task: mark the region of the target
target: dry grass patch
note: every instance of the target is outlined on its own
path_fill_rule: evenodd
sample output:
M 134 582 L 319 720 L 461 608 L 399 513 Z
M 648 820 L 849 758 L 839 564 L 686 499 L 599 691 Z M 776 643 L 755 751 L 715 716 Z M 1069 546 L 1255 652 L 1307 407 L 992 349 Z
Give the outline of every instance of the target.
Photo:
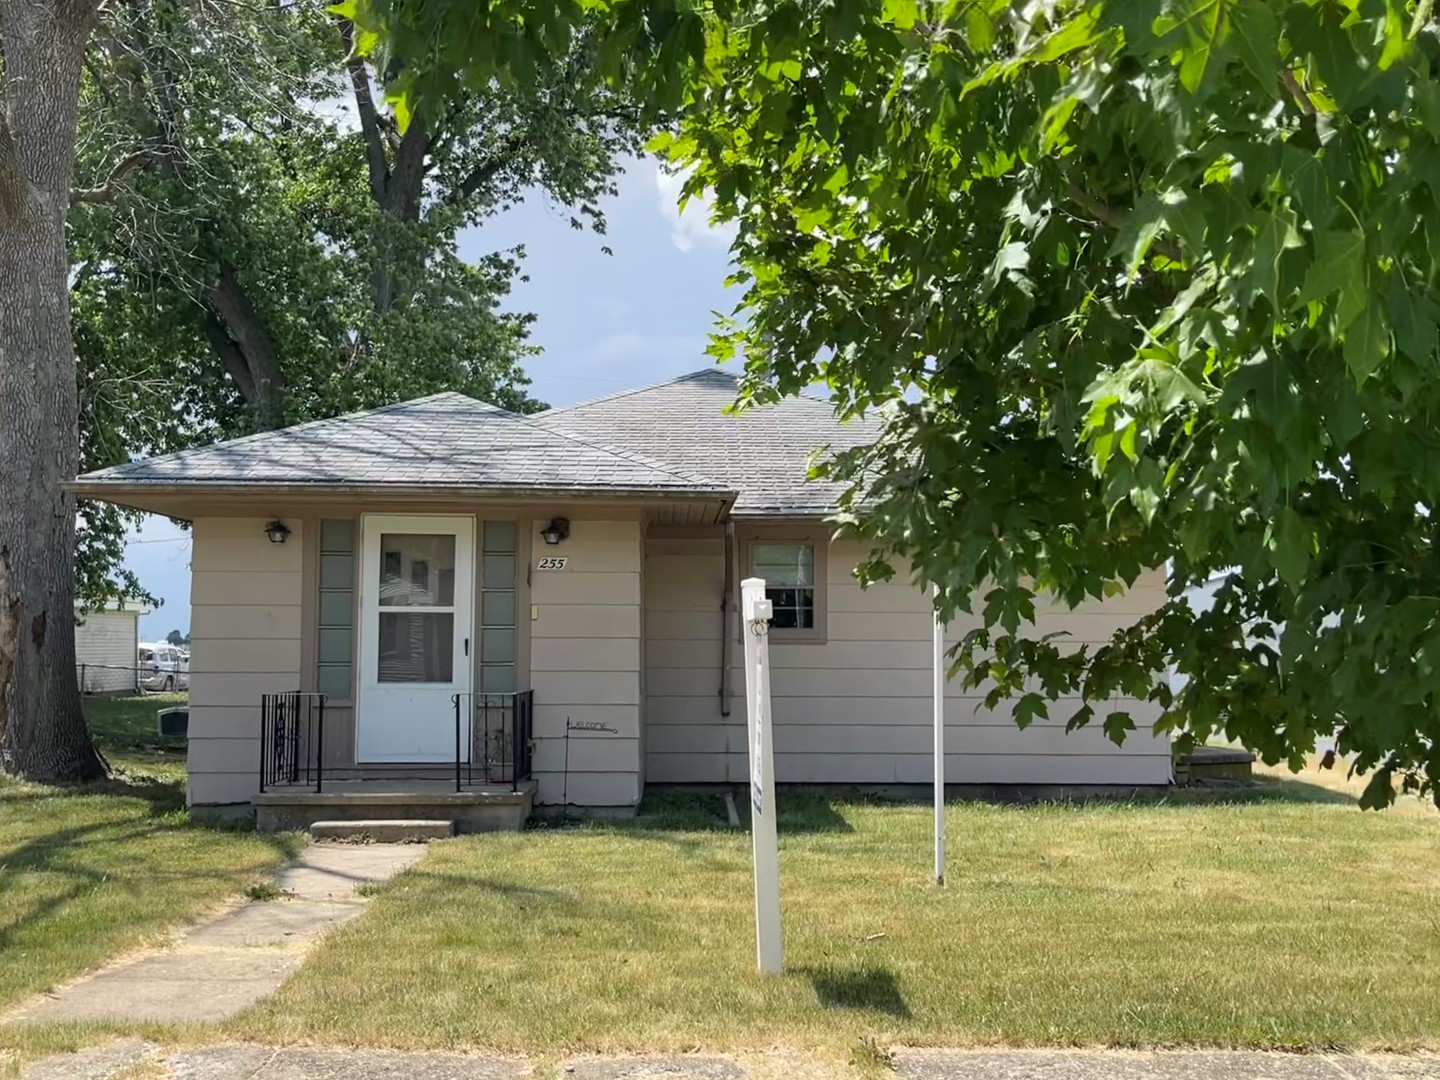
M 719 799 L 673 798 L 653 803 L 638 822 L 472 837 L 435 845 L 422 863 L 383 888 L 366 915 L 321 944 L 298 976 L 233 1027 L 240 1037 L 487 1048 L 523 1052 L 724 1049 L 778 1045 L 845 1055 L 865 1046 L 974 1043 L 1416 1048 L 1440 1041 L 1440 834 L 1434 814 L 1360 812 L 1346 794 L 1292 782 L 1249 793 L 1212 793 L 1150 802 L 1006 807 L 960 802 L 949 809 L 950 884 L 943 892 L 929 886 L 929 808 L 782 794 L 782 885 L 787 973 L 771 980 L 754 975 L 749 835 L 726 828 Z

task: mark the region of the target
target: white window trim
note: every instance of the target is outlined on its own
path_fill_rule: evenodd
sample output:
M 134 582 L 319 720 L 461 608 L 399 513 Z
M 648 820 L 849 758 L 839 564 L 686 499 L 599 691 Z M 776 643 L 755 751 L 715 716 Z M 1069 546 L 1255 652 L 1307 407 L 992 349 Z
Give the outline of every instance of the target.
M 769 632 L 772 641 L 825 644 L 828 639 L 828 537 L 807 532 L 766 530 L 747 534 L 743 546 L 743 564 L 739 580 L 755 576 L 755 547 L 761 544 L 809 544 L 814 552 L 814 628 L 784 628 L 772 626 Z

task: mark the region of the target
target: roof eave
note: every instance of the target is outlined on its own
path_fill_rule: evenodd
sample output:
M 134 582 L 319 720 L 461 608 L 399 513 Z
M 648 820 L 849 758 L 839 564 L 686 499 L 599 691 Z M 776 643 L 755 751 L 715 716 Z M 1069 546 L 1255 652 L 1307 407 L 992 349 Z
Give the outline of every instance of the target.
M 181 505 L 231 499 L 244 503 L 303 498 L 344 499 L 358 501 L 466 499 L 491 502 L 525 500 L 627 501 L 644 503 L 690 501 L 719 503 L 722 518 L 739 498 L 736 491 L 720 488 L 682 488 L 586 486 L 490 486 L 451 484 L 352 483 L 324 481 L 302 482 L 251 482 L 175 481 L 81 478 L 60 485 L 74 496 L 175 516 Z

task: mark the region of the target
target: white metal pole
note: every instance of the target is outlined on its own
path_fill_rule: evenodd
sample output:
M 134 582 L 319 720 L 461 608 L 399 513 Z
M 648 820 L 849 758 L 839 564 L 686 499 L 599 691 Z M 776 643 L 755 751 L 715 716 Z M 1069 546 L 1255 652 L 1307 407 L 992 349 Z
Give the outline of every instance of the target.
M 940 594 L 938 584 L 933 591 L 933 599 L 936 605 L 933 620 L 933 661 L 934 785 L 934 877 L 937 887 L 945 884 L 945 779 L 945 732 L 944 703 L 946 679 L 945 662 L 945 627 L 938 607 Z
M 742 582 L 741 629 L 744 641 L 747 699 L 747 727 L 750 769 L 756 924 L 757 964 L 761 973 L 778 973 L 783 969 L 778 876 L 778 848 L 773 763 L 773 738 L 771 729 L 768 630 L 772 613 L 770 601 L 765 598 L 765 580 L 751 577 Z

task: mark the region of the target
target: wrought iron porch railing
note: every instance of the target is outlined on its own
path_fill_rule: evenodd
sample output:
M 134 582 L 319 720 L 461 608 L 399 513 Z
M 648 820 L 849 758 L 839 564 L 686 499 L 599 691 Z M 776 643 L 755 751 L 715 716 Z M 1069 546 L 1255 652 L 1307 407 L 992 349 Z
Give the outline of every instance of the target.
M 261 744 L 260 791 L 286 785 L 313 786 L 316 792 L 322 791 L 325 699 L 324 694 L 294 691 L 264 694 L 261 703 Z
M 534 690 L 505 693 L 482 692 L 452 695 L 455 712 L 455 779 L 457 792 L 475 784 L 492 785 L 509 783 L 513 790 L 532 774 Z
M 474 787 L 508 785 L 514 790 L 532 775 L 534 691 L 452 694 L 455 723 L 453 763 L 444 760 L 394 764 L 383 767 L 383 779 L 442 782 L 451 766 L 457 793 Z M 290 691 L 262 695 L 261 730 L 260 792 L 285 787 L 323 791 L 326 783 L 354 779 L 364 767 L 348 763 L 328 763 L 325 758 L 325 695 L 317 693 Z

